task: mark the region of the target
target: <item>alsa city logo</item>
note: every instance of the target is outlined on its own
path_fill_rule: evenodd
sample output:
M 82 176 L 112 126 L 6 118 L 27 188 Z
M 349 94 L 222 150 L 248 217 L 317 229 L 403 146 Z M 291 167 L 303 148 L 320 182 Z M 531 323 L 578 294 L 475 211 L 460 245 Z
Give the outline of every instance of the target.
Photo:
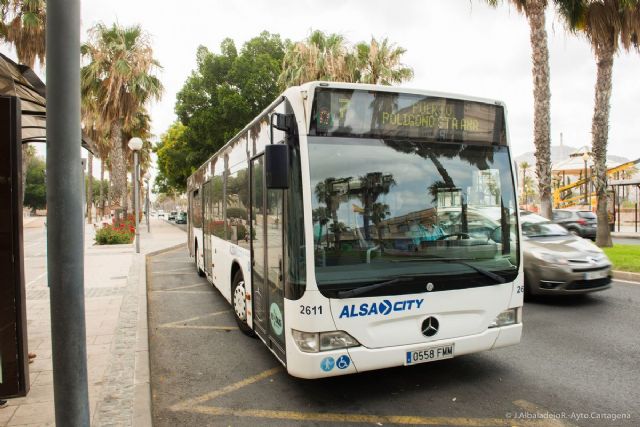
M 354 304 L 348 305 L 344 305 L 338 318 L 346 318 L 359 317 L 382 314 L 383 315 L 387 315 L 393 312 L 407 311 L 420 308 L 423 303 L 424 299 L 414 299 L 398 301 L 393 303 L 386 299 L 378 303 L 363 303 L 358 306 Z

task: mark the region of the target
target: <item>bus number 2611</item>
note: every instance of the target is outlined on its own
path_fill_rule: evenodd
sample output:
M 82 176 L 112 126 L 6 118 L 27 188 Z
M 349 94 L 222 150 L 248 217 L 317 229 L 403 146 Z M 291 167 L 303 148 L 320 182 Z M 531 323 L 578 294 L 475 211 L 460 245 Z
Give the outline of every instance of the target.
M 300 305 L 300 314 L 307 315 L 311 315 L 322 314 L 322 306 L 316 306 Z

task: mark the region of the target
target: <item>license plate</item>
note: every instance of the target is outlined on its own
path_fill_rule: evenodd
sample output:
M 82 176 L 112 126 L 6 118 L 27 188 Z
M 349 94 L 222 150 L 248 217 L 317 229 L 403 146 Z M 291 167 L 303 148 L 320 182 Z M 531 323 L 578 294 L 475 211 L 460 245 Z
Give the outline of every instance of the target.
M 602 278 L 606 278 L 608 274 L 607 270 L 603 270 L 587 272 L 585 274 L 585 280 L 593 280 Z
M 430 347 L 415 351 L 406 352 L 405 361 L 405 365 L 411 365 L 445 359 L 454 358 L 454 344 L 444 345 L 445 346 Z

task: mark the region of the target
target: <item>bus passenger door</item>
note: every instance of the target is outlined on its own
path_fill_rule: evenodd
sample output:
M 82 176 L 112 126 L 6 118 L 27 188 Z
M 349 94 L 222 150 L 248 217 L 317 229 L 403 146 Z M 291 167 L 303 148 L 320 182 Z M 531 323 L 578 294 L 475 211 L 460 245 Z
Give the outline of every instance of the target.
M 207 276 L 211 278 L 212 276 L 212 256 L 211 239 L 213 223 L 212 216 L 212 207 L 213 203 L 212 198 L 212 181 L 207 181 L 202 188 L 203 198 L 202 196 L 203 208 L 203 256 L 204 270 Z
M 283 190 L 267 190 L 264 185 L 263 172 L 264 155 L 252 160 L 251 180 L 252 250 L 252 282 L 254 321 L 256 331 L 283 362 L 285 361 L 284 296 L 283 276 L 284 272 L 283 255 L 284 250 L 283 227 Z

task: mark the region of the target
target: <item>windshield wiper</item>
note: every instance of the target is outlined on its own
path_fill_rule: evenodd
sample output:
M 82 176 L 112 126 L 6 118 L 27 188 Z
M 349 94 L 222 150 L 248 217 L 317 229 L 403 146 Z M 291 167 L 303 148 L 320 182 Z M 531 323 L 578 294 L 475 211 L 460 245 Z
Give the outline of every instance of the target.
M 364 294 L 369 292 L 386 286 L 395 284 L 402 281 L 407 281 L 413 279 L 410 277 L 397 277 L 397 278 L 365 286 L 361 287 L 354 288 L 349 290 L 338 291 L 337 294 L 338 298 L 353 297 Z
M 463 265 L 468 267 L 482 274 L 483 275 L 492 279 L 498 283 L 506 283 L 506 280 L 501 276 L 483 268 L 475 266 L 475 265 L 465 262 L 467 260 L 472 260 L 472 258 L 411 258 L 413 259 L 399 260 L 394 261 L 397 262 L 437 262 L 454 263 Z

